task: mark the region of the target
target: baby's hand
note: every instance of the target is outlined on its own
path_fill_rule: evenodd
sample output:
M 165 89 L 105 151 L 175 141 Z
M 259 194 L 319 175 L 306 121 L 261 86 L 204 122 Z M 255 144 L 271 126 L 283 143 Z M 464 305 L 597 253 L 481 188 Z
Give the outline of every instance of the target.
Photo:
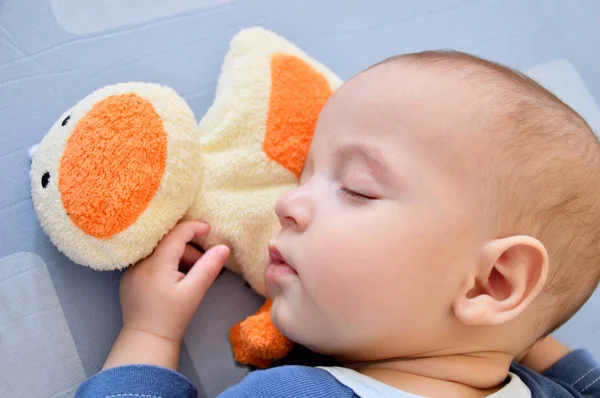
M 200 222 L 187 221 L 181 223 L 162 239 L 152 255 L 127 270 L 121 279 L 120 294 L 123 317 L 123 329 L 148 333 L 179 344 L 182 340 L 186 329 L 197 308 L 207 291 L 218 275 L 229 254 L 229 249 L 222 245 L 213 247 L 204 254 L 188 244 L 193 238 L 206 236 L 209 230 L 208 225 Z M 190 268 L 186 275 L 180 271 L 180 266 Z

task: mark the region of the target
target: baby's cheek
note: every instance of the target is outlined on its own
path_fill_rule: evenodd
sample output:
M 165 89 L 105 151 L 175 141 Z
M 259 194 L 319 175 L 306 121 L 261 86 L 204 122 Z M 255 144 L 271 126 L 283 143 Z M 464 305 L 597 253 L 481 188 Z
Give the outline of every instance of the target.
M 333 233 L 329 237 L 323 238 L 312 252 L 311 269 L 307 274 L 305 288 L 310 297 L 323 312 L 325 316 L 336 322 L 352 323 L 354 318 L 353 314 L 366 310 L 371 300 L 367 293 L 374 287 L 373 269 L 371 264 L 372 258 L 361 246 L 358 242 L 350 242 L 335 238 Z M 349 325 L 340 325 L 344 327 Z
M 319 259 L 314 263 L 320 264 L 317 276 L 320 282 L 322 294 L 332 307 L 349 312 L 349 314 L 343 314 L 346 319 L 354 319 L 353 313 L 359 316 L 370 316 L 375 308 L 381 308 L 385 303 L 397 300 L 401 296 L 404 285 L 417 282 L 410 277 L 415 270 L 412 261 L 421 261 L 414 256 L 421 256 L 410 249 L 412 245 L 407 244 L 410 239 L 403 240 L 399 231 L 391 231 L 384 222 L 380 222 L 380 229 L 364 223 L 364 229 L 345 227 L 333 229 L 322 241 L 323 245 L 318 252 Z

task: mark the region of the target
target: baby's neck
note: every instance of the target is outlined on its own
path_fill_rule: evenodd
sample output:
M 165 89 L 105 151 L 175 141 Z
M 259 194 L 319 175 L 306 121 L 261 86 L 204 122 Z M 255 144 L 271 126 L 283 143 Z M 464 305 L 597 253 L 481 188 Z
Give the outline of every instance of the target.
M 412 359 L 395 359 L 353 366 L 348 366 L 363 374 L 400 390 L 418 395 L 430 397 L 451 397 L 485 397 L 500 389 L 507 376 L 508 371 L 512 358 L 509 354 L 494 352 L 476 353 Z

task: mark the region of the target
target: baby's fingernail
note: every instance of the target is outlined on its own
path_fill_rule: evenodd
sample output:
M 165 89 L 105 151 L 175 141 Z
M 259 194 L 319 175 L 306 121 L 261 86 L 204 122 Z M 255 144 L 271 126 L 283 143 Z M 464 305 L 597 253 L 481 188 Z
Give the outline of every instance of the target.
M 219 246 L 217 249 L 217 254 L 222 257 L 224 257 L 228 255 L 229 250 L 227 246 Z

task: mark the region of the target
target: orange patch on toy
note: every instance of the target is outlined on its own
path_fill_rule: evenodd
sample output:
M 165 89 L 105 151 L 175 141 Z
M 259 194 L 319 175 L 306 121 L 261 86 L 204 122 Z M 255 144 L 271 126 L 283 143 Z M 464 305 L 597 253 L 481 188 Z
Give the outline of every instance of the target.
M 271 75 L 272 81 L 269 108 L 267 118 L 265 139 L 263 148 L 268 157 L 276 161 L 299 177 L 303 169 L 319 114 L 327 99 L 333 94 L 328 82 L 323 75 L 316 71 L 304 61 L 294 56 L 282 54 L 275 54 L 271 60 Z
M 64 208 L 75 225 L 87 234 L 97 238 L 109 238 L 124 230 L 134 223 L 147 207 L 159 187 L 166 167 L 167 149 L 167 137 L 161 118 L 149 101 L 134 94 L 121 94 L 111 96 L 97 103 L 78 122 L 69 138 L 59 166 L 58 186 Z
M 245 320 L 233 326 L 230 332 L 229 337 L 233 350 L 234 358 L 238 363 L 252 365 L 261 368 L 267 368 L 275 361 L 284 357 L 292 350 L 294 343 L 281 334 L 274 325 L 271 318 L 270 312 L 273 302 L 268 298 L 255 315 L 250 316 Z

